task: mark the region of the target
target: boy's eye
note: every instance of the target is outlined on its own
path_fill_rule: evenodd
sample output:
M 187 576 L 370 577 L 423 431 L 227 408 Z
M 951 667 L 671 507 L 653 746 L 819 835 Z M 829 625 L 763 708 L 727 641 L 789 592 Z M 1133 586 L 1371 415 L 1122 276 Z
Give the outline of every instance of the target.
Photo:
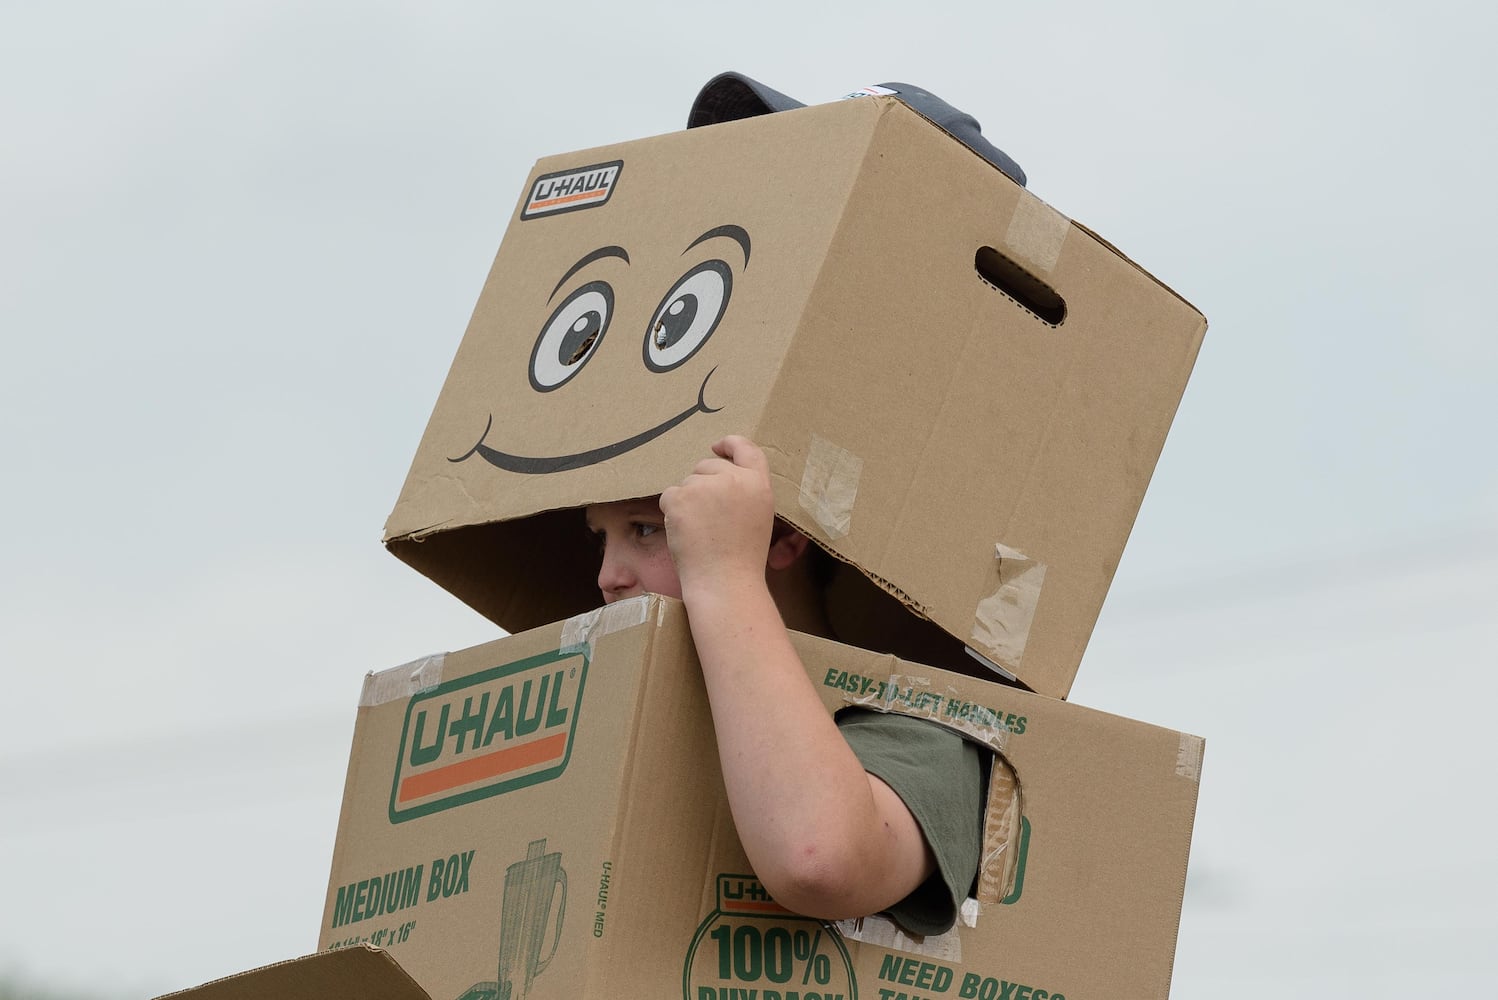
M 596 351 L 608 328 L 612 313 L 614 300 L 612 288 L 606 282 L 596 281 L 585 285 L 570 294 L 550 316 L 538 338 L 531 355 L 529 374 L 532 387 L 539 392 L 548 392 L 560 387 L 576 375 Z
M 662 530 L 662 526 L 651 523 L 637 523 L 635 526 L 637 536 L 642 538 L 651 537 Z
M 653 372 L 665 372 L 684 364 L 713 333 L 727 308 L 732 286 L 732 270 L 722 260 L 709 260 L 693 268 L 672 287 L 655 311 L 644 342 L 644 364 Z

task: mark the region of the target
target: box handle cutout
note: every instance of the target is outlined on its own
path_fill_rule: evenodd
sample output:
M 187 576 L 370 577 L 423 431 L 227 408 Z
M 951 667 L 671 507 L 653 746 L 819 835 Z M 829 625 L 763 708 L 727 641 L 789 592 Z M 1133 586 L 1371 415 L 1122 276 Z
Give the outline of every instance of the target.
M 975 254 L 975 269 L 982 280 L 1052 327 L 1060 326 L 1064 322 L 1066 314 L 1066 302 L 1054 289 L 993 247 L 981 246 Z

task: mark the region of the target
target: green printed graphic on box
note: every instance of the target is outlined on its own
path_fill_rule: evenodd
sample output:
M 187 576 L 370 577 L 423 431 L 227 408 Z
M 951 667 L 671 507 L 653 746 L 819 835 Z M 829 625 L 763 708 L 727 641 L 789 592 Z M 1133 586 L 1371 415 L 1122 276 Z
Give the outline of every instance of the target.
M 1000 905 L 1012 905 L 1018 902 L 1021 897 L 1023 890 L 1032 828 L 1029 818 L 1022 816 L 1020 820 L 1020 829 L 1016 864 L 1013 885 L 1009 893 L 1000 900 Z
M 830 667 L 822 679 L 823 686 L 847 692 L 873 705 L 898 705 L 946 723 L 964 723 L 1004 730 L 1013 735 L 1024 735 L 1028 722 L 1027 717 L 995 707 L 949 696 L 909 685 L 902 687 L 888 681 Z
M 879 979 L 892 985 L 877 987 L 880 1000 L 933 1000 L 937 998 L 955 997 L 959 1000 L 1066 1000 L 1064 994 L 1038 987 L 971 972 L 962 972 L 942 963 L 891 953 L 884 957 L 878 975 Z
M 476 850 L 469 850 L 433 859 L 430 863 L 430 878 L 422 878 L 428 864 L 422 863 L 363 879 L 337 888 L 331 924 L 332 929 L 418 906 L 424 901 L 429 903 L 467 892 L 470 886 L 469 876 Z M 378 946 L 385 943 L 380 932 L 372 932 L 367 941 Z M 403 941 L 410 928 L 401 933 L 384 932 Z
M 720 874 L 717 879 L 717 906 L 699 926 L 689 948 L 684 967 L 682 1000 L 856 1000 L 858 991 L 849 956 L 837 929 L 820 921 L 794 914 L 775 903 L 753 875 Z
M 389 805 L 389 822 L 396 823 L 557 778 L 565 770 L 572 750 L 589 659 L 585 648 L 548 652 L 449 681 L 411 698 L 407 707 Z
M 560 852 L 547 852 L 545 837 L 530 842 L 525 857 L 507 866 L 502 891 L 497 979 L 478 982 L 466 989 L 456 1000 L 521 1000 L 530 993 L 537 977 L 546 971 L 556 954 L 561 938 L 565 916 L 568 880 Z

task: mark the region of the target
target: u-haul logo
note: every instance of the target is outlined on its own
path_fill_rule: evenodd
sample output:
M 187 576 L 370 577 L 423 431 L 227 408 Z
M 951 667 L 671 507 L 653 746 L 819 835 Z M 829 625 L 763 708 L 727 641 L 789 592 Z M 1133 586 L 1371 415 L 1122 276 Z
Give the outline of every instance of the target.
M 533 184 L 521 214 L 522 220 L 600 206 L 609 200 L 622 172 L 622 161 L 610 162 L 542 175 Z
M 585 650 L 557 650 L 446 682 L 411 699 L 407 708 L 389 806 L 390 822 L 400 822 L 553 779 L 562 774 L 570 758 L 588 663 Z

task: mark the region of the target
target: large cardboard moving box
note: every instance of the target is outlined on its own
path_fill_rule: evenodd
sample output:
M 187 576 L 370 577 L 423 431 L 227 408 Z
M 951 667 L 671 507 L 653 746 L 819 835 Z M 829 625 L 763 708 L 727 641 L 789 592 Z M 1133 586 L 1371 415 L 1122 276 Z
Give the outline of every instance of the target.
M 829 1000 L 833 998 L 1138 998 L 1167 996 L 1203 751 L 1199 738 L 811 637 L 793 636 L 829 712 L 853 705 L 912 714 L 951 727 L 994 750 L 982 869 L 962 922 L 948 935 L 914 940 L 883 918 L 833 924 L 793 915 L 776 905 L 750 871 L 729 815 L 705 692 L 681 604 L 649 595 L 551 626 L 369 677 L 361 699 L 319 948 L 379 945 L 436 1000 L 510 1000 L 618 996 L 715 1000 Z
M 846 572 L 836 630 L 846 642 L 948 666 L 969 646 L 1037 692 L 1067 695 L 1206 329 L 1199 312 L 1084 227 L 1070 221 L 894 98 L 868 97 L 543 159 L 529 178 L 385 532 L 394 553 L 513 633 L 579 613 L 596 603 L 595 557 L 573 507 L 658 493 L 678 480 L 727 432 L 752 436 L 769 456 L 778 512 L 858 572 Z

